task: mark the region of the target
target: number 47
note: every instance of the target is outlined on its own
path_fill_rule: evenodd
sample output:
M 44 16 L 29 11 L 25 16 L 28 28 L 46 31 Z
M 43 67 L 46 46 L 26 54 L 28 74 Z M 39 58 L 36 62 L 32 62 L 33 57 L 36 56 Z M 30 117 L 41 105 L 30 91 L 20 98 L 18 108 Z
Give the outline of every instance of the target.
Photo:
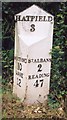
M 43 79 L 39 80 L 36 80 L 34 84 L 35 87 L 40 87 L 38 86 L 42 87 L 43 85 Z

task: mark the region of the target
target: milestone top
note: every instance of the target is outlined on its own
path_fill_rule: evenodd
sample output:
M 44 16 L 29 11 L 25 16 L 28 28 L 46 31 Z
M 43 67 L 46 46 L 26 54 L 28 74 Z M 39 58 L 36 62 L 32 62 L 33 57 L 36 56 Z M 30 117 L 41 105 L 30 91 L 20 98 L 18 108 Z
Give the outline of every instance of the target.
M 53 23 L 54 21 L 54 16 L 46 12 L 46 11 L 35 5 L 32 5 L 32 6 L 21 12 L 15 15 L 16 26 L 17 26 L 16 28 L 18 32 L 18 35 L 19 39 L 23 40 L 24 43 L 29 46 L 41 40 L 45 39 L 52 34 Z

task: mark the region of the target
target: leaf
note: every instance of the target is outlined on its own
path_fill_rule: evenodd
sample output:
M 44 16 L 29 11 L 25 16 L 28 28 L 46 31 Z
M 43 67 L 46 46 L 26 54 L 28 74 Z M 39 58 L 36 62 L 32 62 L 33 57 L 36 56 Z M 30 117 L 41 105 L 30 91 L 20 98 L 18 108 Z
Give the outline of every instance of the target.
M 8 65 L 5 65 L 4 68 L 8 68 Z

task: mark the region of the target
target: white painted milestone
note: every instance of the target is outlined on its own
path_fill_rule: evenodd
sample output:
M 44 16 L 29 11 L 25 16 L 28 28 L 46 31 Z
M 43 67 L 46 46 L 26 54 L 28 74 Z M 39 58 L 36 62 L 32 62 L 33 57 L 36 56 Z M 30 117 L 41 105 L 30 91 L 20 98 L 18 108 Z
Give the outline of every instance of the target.
M 14 63 L 14 83 L 13 92 L 23 101 L 28 104 L 32 104 L 40 102 L 42 103 L 44 102 L 46 98 L 49 93 L 50 79 L 51 59 L 51 55 L 50 52 L 52 48 L 53 35 L 53 31 L 54 17 L 50 14 L 43 10 L 37 6 L 36 5 L 32 5 L 31 7 L 18 14 L 15 15 L 15 46 Z

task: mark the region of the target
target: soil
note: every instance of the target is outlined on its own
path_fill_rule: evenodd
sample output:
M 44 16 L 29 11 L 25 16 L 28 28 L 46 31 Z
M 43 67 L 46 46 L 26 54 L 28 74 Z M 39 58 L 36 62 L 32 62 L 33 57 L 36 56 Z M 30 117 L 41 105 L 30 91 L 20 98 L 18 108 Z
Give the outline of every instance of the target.
M 19 118 L 23 118 L 23 120 L 25 119 L 25 120 L 29 118 L 33 119 L 36 118 L 40 120 L 44 119 L 45 120 L 67 120 L 66 114 L 62 107 L 60 107 L 53 109 L 48 106 L 48 102 L 45 103 L 47 104 L 42 103 L 44 104 L 30 105 L 26 105 L 22 102 L 21 102 L 19 98 L 16 98 L 18 97 L 14 95 L 12 91 L 12 85 L 6 85 L 8 86 L 3 86 L 3 90 L 2 101 L 2 113 L 3 119 L 6 118 L 17 118 L 15 119 Z

